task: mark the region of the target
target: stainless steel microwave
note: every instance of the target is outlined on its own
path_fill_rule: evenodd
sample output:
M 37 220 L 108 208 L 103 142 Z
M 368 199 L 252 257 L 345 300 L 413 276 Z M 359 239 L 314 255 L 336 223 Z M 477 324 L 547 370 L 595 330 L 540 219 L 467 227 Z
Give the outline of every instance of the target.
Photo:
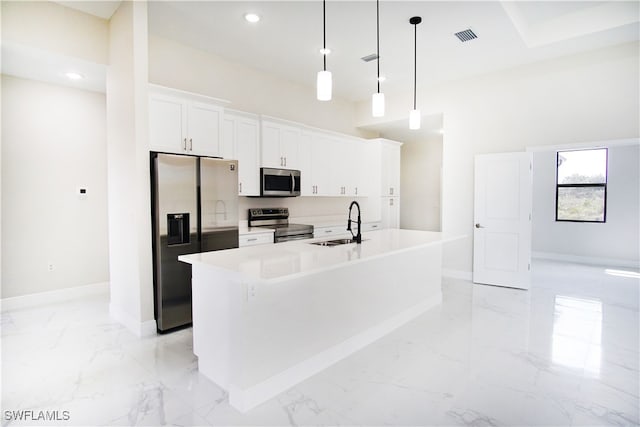
M 264 197 L 287 197 L 300 196 L 301 182 L 301 174 L 299 170 L 295 170 L 271 168 L 260 168 L 260 184 L 261 188 L 260 195 Z

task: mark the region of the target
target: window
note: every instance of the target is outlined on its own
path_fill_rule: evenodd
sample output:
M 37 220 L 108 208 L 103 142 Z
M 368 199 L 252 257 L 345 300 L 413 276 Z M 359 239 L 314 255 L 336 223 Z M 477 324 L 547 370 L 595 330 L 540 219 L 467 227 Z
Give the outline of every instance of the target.
M 607 161 L 608 152 L 606 148 L 595 149 L 566 151 L 557 151 L 556 221 L 591 222 L 606 222 Z

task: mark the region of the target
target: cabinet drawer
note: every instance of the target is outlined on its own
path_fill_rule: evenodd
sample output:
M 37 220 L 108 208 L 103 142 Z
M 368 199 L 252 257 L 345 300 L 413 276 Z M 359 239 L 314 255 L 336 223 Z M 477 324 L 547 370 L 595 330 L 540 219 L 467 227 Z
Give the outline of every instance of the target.
M 255 234 L 239 235 L 239 247 L 243 247 L 256 245 L 267 244 L 273 244 L 273 233 L 261 233 L 259 234 Z
M 362 224 L 362 230 L 363 232 L 379 230 L 382 229 L 381 223 L 380 222 L 376 222 L 374 223 L 366 223 Z
M 314 238 L 331 237 L 350 236 L 350 233 L 346 229 L 346 225 L 344 226 L 338 226 L 318 227 L 314 227 Z M 354 222 L 351 227 L 357 227 Z

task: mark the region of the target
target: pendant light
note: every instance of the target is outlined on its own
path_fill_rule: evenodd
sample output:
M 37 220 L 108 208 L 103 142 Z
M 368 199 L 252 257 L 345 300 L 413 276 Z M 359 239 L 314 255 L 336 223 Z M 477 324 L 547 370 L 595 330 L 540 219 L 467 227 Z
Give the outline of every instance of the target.
M 417 25 L 421 23 L 422 21 L 421 17 L 416 16 L 409 19 L 410 24 L 414 26 L 414 80 L 413 103 L 413 110 L 410 111 L 409 120 L 409 128 L 413 130 L 420 129 L 420 124 L 421 118 L 420 111 L 416 107 L 416 96 L 417 74 Z
M 376 29 L 377 47 L 376 53 L 377 57 L 377 93 L 374 93 L 372 97 L 372 117 L 383 117 L 385 113 L 385 99 L 384 94 L 380 92 L 380 64 L 379 31 L 379 0 L 376 0 L 376 15 L 377 27 Z
M 321 101 L 329 101 L 332 97 L 332 76 L 331 72 L 326 70 L 326 58 L 328 51 L 326 48 L 326 25 L 325 0 L 323 0 L 323 47 L 322 51 L 323 59 L 323 70 L 317 73 L 317 99 Z

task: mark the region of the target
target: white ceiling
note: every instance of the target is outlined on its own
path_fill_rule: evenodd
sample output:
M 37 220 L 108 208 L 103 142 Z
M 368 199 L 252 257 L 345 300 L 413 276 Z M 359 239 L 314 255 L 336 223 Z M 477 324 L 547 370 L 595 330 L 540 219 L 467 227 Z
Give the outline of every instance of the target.
M 110 19 L 119 6 L 121 2 L 120 0 L 85 0 L 57 1 L 54 2 L 67 7 L 82 11 L 89 14 L 97 16 L 104 19 Z
M 411 101 L 413 86 L 413 26 L 408 23 L 410 16 L 421 16 L 424 20 L 418 27 L 418 89 L 446 82 L 534 62 L 605 47 L 640 39 L 640 1 L 525 1 L 507 2 L 485 1 L 416 1 L 382 0 L 380 4 L 381 72 L 386 78 L 381 90 L 389 96 L 405 96 Z M 148 1 L 150 34 L 172 39 L 300 84 L 313 87 L 317 71 L 322 68 L 322 58 L 318 51 L 322 44 L 322 2 L 318 0 L 284 1 L 164 1 Z M 362 1 L 330 0 L 327 4 L 327 46 L 333 50 L 328 57 L 328 69 L 333 72 L 334 95 L 353 101 L 368 100 L 376 87 L 376 62 L 365 63 L 359 58 L 375 52 L 375 4 L 373 0 Z M 92 71 L 91 65 L 68 58 L 50 58 L 46 62 L 55 66 L 48 79 L 44 68 L 24 66 L 30 62 L 41 60 L 45 52 L 29 51 L 3 43 L 2 68 L 4 73 L 72 85 L 84 84 L 88 90 L 104 90 L 104 69 Z M 120 0 L 101 1 L 57 1 L 59 3 L 108 20 L 120 4 Z M 95 77 L 96 81 L 64 82 L 59 69 L 70 67 Z M 468 28 L 474 29 L 479 38 L 463 44 L 452 34 Z M 256 12 L 263 17 L 258 24 L 249 24 L 242 17 L 247 12 Z M 20 69 L 30 69 L 38 75 L 26 76 Z
M 405 95 L 411 100 L 413 83 L 413 26 L 408 23 L 410 16 L 421 16 L 424 20 L 418 27 L 418 88 L 538 61 L 613 45 L 639 39 L 639 2 L 581 1 L 557 2 L 380 1 L 380 29 L 381 71 L 387 78 L 381 90 L 389 95 Z M 322 67 L 322 58 L 318 51 L 322 44 L 322 2 L 317 1 L 158 1 L 149 3 L 149 30 L 151 34 L 175 40 L 304 85 L 314 86 L 316 74 Z M 333 50 L 328 57 L 327 69 L 333 72 L 334 95 L 353 101 L 367 100 L 376 89 L 376 62 L 365 63 L 359 58 L 375 52 L 375 1 L 327 1 L 327 46 Z M 462 43 L 452 34 L 468 28 L 476 32 L 478 39 Z M 257 25 L 244 22 L 243 15 L 251 11 L 263 16 Z
M 96 63 L 24 45 L 3 41 L 0 52 L 1 58 L 1 70 L 3 74 L 87 90 L 99 92 L 106 92 L 106 65 Z M 84 77 L 79 80 L 70 80 L 65 74 L 69 72 L 78 73 Z

